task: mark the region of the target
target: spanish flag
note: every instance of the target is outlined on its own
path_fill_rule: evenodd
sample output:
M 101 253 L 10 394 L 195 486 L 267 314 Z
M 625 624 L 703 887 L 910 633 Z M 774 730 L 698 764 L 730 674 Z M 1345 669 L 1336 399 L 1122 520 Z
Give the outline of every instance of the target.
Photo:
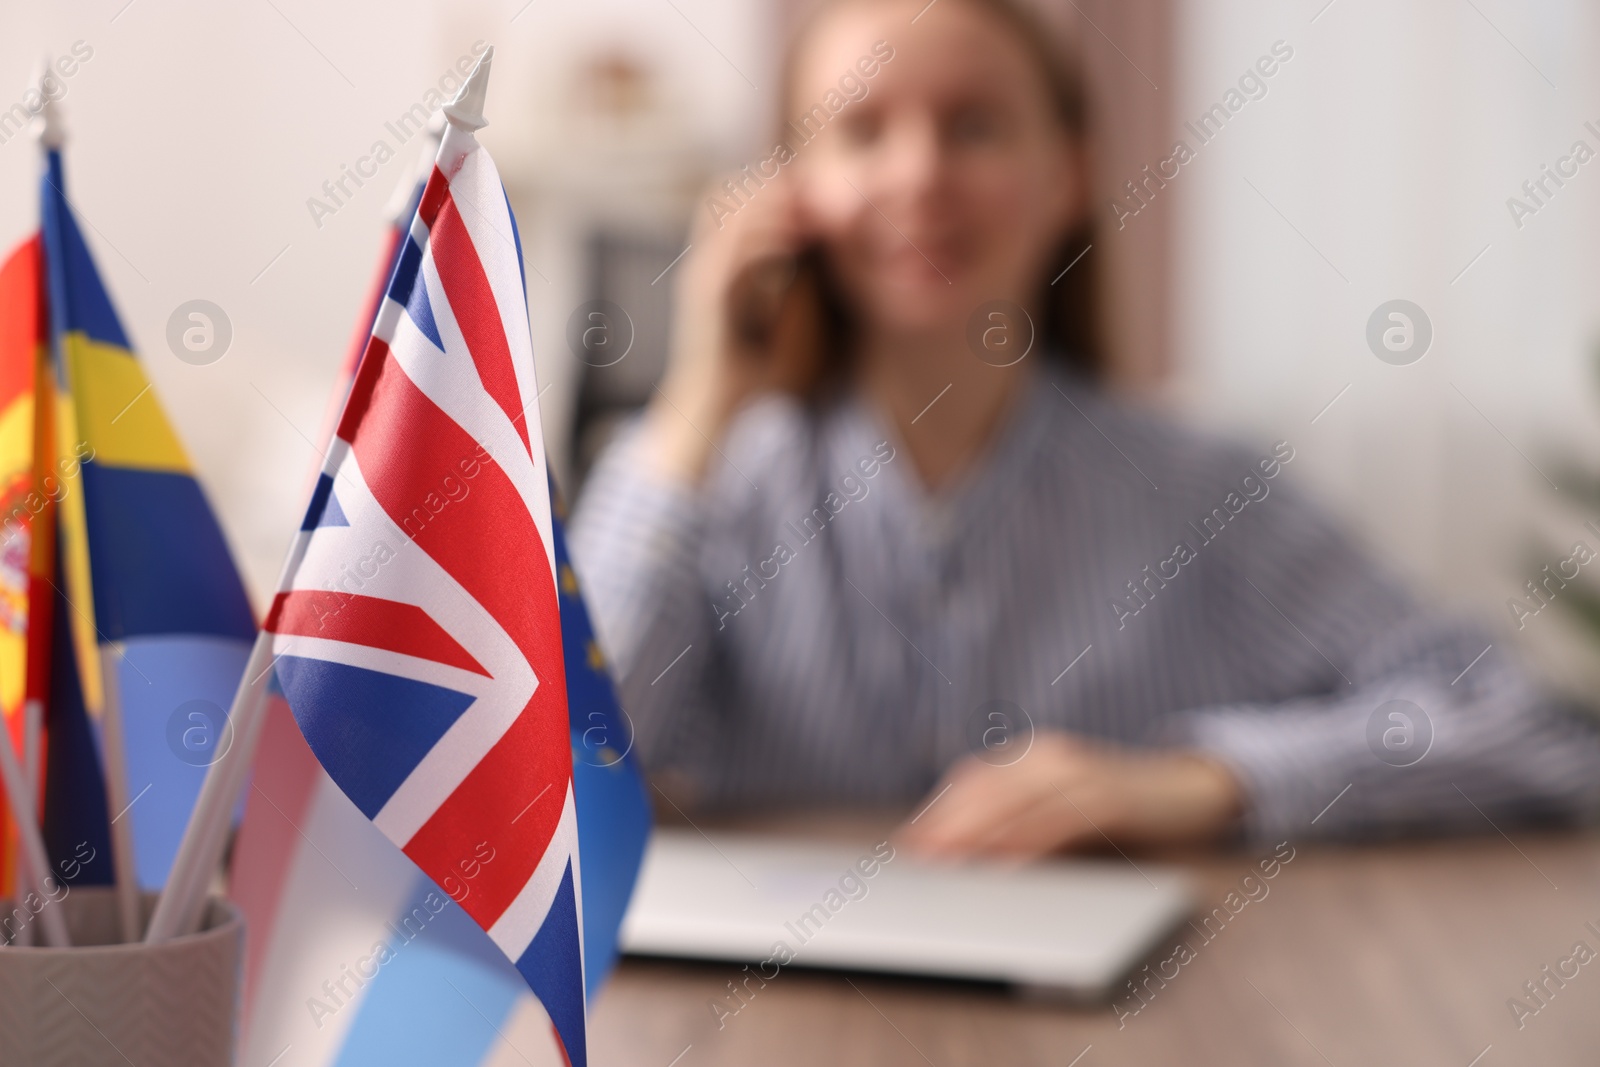
M 46 464 L 34 463 L 32 491 L 49 501 L 57 528 L 48 574 L 56 617 L 48 624 L 50 684 L 46 701 L 45 837 L 56 863 L 102 843 L 115 859 L 115 882 L 153 889 L 163 884 L 208 765 L 232 743 L 225 716 L 256 632 L 255 618 L 219 526 L 110 301 L 70 204 L 59 146 L 47 146 L 42 193 L 42 229 L 34 259 L 43 261 L 50 374 L 35 373 L 34 421 L 49 420 L 53 437 Z M 0 426 L 0 468 L 11 471 L 9 422 Z M 85 880 L 106 880 L 93 862 L 85 866 Z M 0 397 L 12 397 L 8 376 Z M 45 630 L 29 620 L 28 633 Z
M 41 246 L 37 236 L 27 239 L 0 264 L 0 726 L 7 731 L 37 794 L 43 752 L 42 714 L 48 681 L 52 596 L 49 581 L 54 563 L 54 501 L 36 489 L 54 459 L 52 421 L 35 415 L 42 389 L 48 411 L 51 373 L 48 357 Z M 3 796 L 0 797 L 0 896 L 12 896 L 17 888 L 17 833 Z

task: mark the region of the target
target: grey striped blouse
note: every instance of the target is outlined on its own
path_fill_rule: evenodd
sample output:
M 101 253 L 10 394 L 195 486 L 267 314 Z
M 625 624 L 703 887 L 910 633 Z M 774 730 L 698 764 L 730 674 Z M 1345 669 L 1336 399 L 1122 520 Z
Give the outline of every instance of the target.
M 694 784 L 700 805 L 914 804 L 955 760 L 972 751 L 993 763 L 1025 758 L 1032 732 L 1055 729 L 1126 745 L 1185 745 L 1213 754 L 1236 773 L 1251 798 L 1243 829 L 1257 839 L 1475 827 L 1533 818 L 1584 819 L 1600 807 L 1600 738 L 1589 723 L 1554 705 L 1484 633 L 1428 614 L 1290 485 L 1294 441 L 1245 450 L 1212 442 L 1121 405 L 1054 368 L 1040 367 L 986 454 L 952 487 L 928 493 L 890 430 L 860 398 L 815 417 L 785 398 L 762 399 L 737 417 L 699 490 L 653 479 L 637 431 L 625 431 L 596 464 L 571 524 L 572 551 L 646 766 Z

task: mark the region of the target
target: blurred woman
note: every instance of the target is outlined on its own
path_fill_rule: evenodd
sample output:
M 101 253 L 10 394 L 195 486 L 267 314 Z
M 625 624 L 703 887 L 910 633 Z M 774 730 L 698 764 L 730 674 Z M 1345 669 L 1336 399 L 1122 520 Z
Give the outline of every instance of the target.
M 597 462 L 573 524 L 573 547 L 647 765 L 688 787 L 674 802 L 686 805 L 896 805 L 910 813 L 901 837 L 924 853 L 1036 855 L 1080 845 L 1197 841 L 1237 832 L 1260 838 L 1484 825 L 1487 818 L 1573 817 L 1593 811 L 1600 793 L 1600 740 L 1545 700 L 1502 650 L 1474 631 L 1429 616 L 1281 478 L 1296 444 L 1227 448 L 1120 406 L 1099 390 L 1084 98 L 1076 72 L 1022 7 L 1008 0 L 833 0 L 793 40 L 785 73 L 782 140 L 770 156 L 713 192 L 679 271 L 671 366 L 651 405 Z

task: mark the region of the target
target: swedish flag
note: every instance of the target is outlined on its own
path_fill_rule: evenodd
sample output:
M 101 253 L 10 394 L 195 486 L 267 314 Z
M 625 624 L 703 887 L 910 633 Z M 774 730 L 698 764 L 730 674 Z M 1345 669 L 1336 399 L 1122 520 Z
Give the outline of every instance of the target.
M 139 883 L 150 889 L 163 884 L 207 766 L 229 742 L 225 715 L 256 632 L 255 618 L 217 522 L 194 475 L 190 460 L 161 409 L 111 303 L 68 200 L 59 149 L 49 148 L 41 193 L 56 436 L 54 484 L 46 490 L 56 503 L 59 534 L 57 634 L 48 717 L 46 833 L 53 855 L 70 854 L 80 841 L 117 837 L 124 819 L 130 824 L 132 848 L 119 850 L 119 873 L 136 866 Z M 111 788 L 106 805 L 95 804 L 96 785 L 84 779 L 92 743 Z

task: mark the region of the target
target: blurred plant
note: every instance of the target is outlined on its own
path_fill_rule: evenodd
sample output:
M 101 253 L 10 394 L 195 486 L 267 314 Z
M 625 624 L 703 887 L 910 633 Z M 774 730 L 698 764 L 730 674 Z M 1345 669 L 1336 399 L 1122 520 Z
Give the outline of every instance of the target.
M 1562 504 L 1578 515 L 1584 533 L 1579 539 L 1599 553 L 1600 550 L 1600 474 L 1600 465 L 1584 454 L 1558 456 L 1550 467 Z M 1581 643 L 1600 654 L 1600 567 L 1584 567 L 1575 577 L 1565 582 L 1553 600 Z M 1547 526 L 1537 533 L 1527 550 L 1525 558 L 1529 573 L 1536 573 L 1552 559 L 1561 559 L 1570 555 L 1574 546 L 1571 540 L 1558 536 Z M 1600 341 L 1593 350 L 1591 368 L 1597 399 L 1600 400 Z M 1600 655 L 1587 656 L 1590 667 L 1584 674 L 1595 675 L 1594 664 L 1600 664 Z M 1586 702 L 1600 707 L 1600 694 L 1586 693 Z

